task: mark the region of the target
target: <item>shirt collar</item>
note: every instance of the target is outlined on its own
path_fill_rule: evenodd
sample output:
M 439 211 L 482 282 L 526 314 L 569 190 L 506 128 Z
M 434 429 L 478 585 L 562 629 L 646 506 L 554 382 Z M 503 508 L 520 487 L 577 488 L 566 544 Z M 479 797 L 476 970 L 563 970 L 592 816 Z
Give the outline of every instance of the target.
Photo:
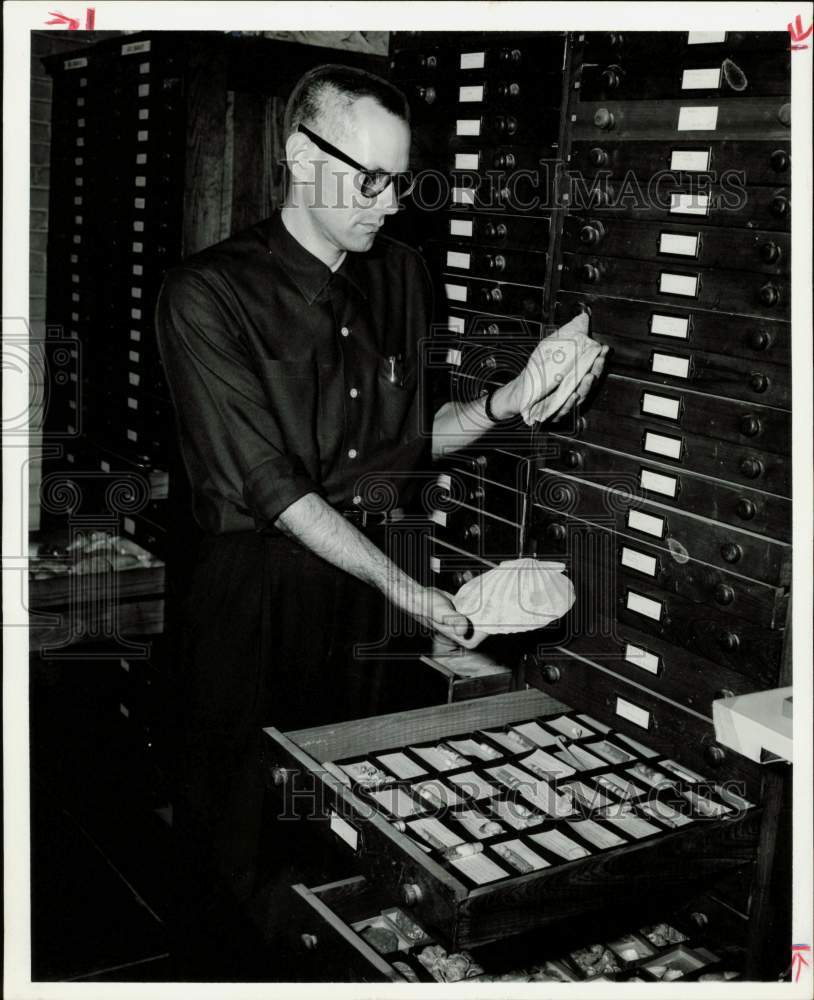
M 295 284 L 310 306 L 327 287 L 335 275 L 351 282 L 366 299 L 367 285 L 363 260 L 368 254 L 348 252 L 339 268 L 334 273 L 330 268 L 295 239 L 283 223 L 281 214 L 278 210 L 267 220 L 268 230 L 267 244 L 269 251 Z

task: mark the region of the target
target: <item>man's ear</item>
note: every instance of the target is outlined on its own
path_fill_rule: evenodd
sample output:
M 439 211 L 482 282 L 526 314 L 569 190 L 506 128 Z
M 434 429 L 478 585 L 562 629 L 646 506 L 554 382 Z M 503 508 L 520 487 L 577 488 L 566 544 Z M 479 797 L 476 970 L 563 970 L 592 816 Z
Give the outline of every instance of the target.
M 285 154 L 288 168 L 293 178 L 307 179 L 313 168 L 308 152 L 310 141 L 306 135 L 295 131 L 288 138 L 285 145 Z

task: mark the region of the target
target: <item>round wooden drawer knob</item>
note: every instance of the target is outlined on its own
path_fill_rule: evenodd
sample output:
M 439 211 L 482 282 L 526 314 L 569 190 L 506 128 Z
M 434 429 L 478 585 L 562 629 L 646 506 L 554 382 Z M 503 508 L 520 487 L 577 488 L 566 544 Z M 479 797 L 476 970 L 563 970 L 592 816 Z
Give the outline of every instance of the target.
M 594 166 L 604 166 L 608 161 L 608 154 L 602 147 L 593 147 L 589 152 L 589 159 Z
M 788 214 L 789 206 L 788 199 L 784 196 L 780 195 L 774 197 L 770 203 L 770 211 L 776 216 L 781 218 L 786 216 Z
M 419 884 L 412 883 L 406 883 L 401 886 L 400 894 L 402 902 L 408 906 L 414 906 L 421 902 L 423 898 L 423 892 Z
M 583 225 L 579 232 L 579 241 L 584 244 L 589 245 L 593 245 L 599 242 L 604 237 L 604 228 L 598 223 L 593 222 Z
M 714 594 L 716 602 L 725 606 L 730 604 L 733 602 L 735 594 L 733 588 L 725 584 L 719 584 L 715 589 Z
M 706 748 L 705 757 L 708 763 L 712 766 L 717 767 L 724 762 L 726 755 L 723 749 L 718 746 L 714 745 Z
M 733 564 L 739 561 L 742 555 L 742 549 L 737 543 L 725 543 L 720 549 L 722 558 L 728 563 Z
M 761 423 L 759 417 L 753 414 L 748 414 L 741 418 L 740 425 L 740 431 L 744 436 L 753 437 L 757 436 L 761 431 Z
M 587 283 L 597 283 L 599 279 L 600 275 L 599 269 L 595 266 L 590 264 L 580 266 L 579 271 L 579 275 L 581 279 Z
M 744 520 L 750 520 L 754 518 L 756 511 L 756 506 L 753 501 L 746 498 L 742 498 L 738 500 L 736 507 L 736 512 L 739 517 Z
M 747 478 L 752 479 L 756 479 L 760 477 L 763 471 L 763 465 L 760 460 L 752 458 L 745 458 L 740 464 L 740 472 Z
M 494 224 L 490 222 L 485 225 L 484 230 L 485 236 L 488 238 L 505 238 L 507 235 L 507 226 L 503 223 Z M 510 164 L 498 164 L 502 166 L 513 166 L 514 164 Z
M 700 929 L 705 927 L 709 924 L 709 919 L 705 913 L 699 911 L 695 911 L 690 914 L 691 921 Z
M 761 303 L 766 306 L 774 306 L 779 302 L 780 296 L 778 288 L 769 282 L 760 288 L 759 293 L 759 298 Z
M 775 243 L 770 241 L 760 245 L 759 250 L 760 259 L 767 263 L 774 263 L 780 260 L 782 253 L 781 248 Z
M 547 664 L 542 667 L 541 673 L 546 683 L 552 684 L 556 683 L 560 680 L 561 674 L 560 669 L 556 666 L 552 664 Z
M 749 381 L 749 385 L 752 390 L 757 393 L 763 393 L 768 389 L 769 383 L 767 376 L 762 373 L 756 372 L 751 375 Z
M 271 772 L 272 781 L 274 785 L 278 786 L 286 783 L 288 777 L 288 773 L 284 768 L 274 767 Z
M 596 111 L 593 119 L 594 125 L 599 128 L 605 130 L 610 130 L 614 128 L 615 122 L 615 118 L 612 112 L 605 108 L 601 108 Z
M 308 933 L 303 933 L 301 936 L 301 941 L 304 947 L 308 950 L 315 950 L 319 944 L 316 935 Z
M 568 449 L 564 454 L 563 459 L 565 466 L 571 469 L 576 469 L 581 467 L 583 463 L 583 456 L 581 452 L 573 449 Z
M 487 255 L 486 259 L 487 267 L 491 270 L 501 272 L 505 270 L 506 266 L 506 259 L 504 255 L 500 254 L 496 254 L 494 255 Z
M 740 642 L 739 636 L 735 633 L 727 631 L 723 633 L 719 636 L 719 644 L 724 651 L 733 652 L 738 649 Z
M 618 87 L 621 81 L 621 67 L 613 65 L 606 68 L 602 73 L 600 77 L 602 84 L 609 89 L 614 89 Z
M 721 689 L 715 692 L 714 698 L 715 700 L 722 699 L 732 698 L 735 696 L 733 691 L 730 689 Z
M 768 332 L 763 329 L 758 329 L 750 332 L 748 336 L 748 343 L 751 348 L 756 351 L 764 351 L 769 347 L 771 342 Z
M 783 149 L 779 149 L 772 152 L 770 159 L 770 164 L 773 170 L 777 172 L 783 172 L 787 171 L 790 162 L 790 158 L 787 152 Z
M 547 534 L 553 541 L 560 542 L 564 541 L 567 533 L 564 525 L 560 524 L 552 524 L 547 529 Z

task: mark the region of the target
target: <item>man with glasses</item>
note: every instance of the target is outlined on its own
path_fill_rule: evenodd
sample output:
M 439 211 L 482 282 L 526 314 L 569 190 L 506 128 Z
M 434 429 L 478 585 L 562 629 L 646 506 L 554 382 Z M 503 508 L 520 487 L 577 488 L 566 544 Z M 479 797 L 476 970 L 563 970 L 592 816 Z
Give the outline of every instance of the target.
M 406 661 L 353 655 L 357 644 L 376 646 L 384 637 L 388 608 L 453 643 L 471 627 L 443 592 L 421 585 L 384 552 L 385 520 L 408 501 L 416 470 L 429 467 L 430 450 L 473 443 L 495 421 L 513 417 L 537 397 L 522 376 L 486 399 L 459 405 L 424 390 L 419 351 L 431 328 L 432 288 L 420 255 L 379 232 L 409 186 L 409 109 L 401 92 L 366 72 L 341 66 L 323 66 L 306 73 L 291 94 L 284 119 L 288 186 L 284 207 L 267 220 L 189 259 L 167 274 L 156 313 L 161 353 L 174 400 L 181 448 L 203 540 L 183 609 L 184 652 L 181 691 L 181 778 L 175 811 L 210 836 L 217 866 L 238 892 L 248 892 L 253 879 L 263 792 L 258 752 L 262 725 L 293 729 L 410 706 L 413 679 Z M 578 389 L 584 395 L 602 362 Z M 381 514 L 381 495 L 393 500 Z

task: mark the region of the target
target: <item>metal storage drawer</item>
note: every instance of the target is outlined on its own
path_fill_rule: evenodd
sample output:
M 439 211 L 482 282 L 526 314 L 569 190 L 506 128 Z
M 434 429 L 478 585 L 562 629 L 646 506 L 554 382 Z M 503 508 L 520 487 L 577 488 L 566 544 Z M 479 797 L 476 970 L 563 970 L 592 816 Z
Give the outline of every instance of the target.
M 726 819 L 710 819 L 526 874 L 474 888 L 426 853 L 324 767 L 324 763 L 518 721 L 559 714 L 569 709 L 562 702 L 536 690 L 525 690 L 432 708 L 285 733 L 269 727 L 265 749 L 271 779 L 285 795 L 296 796 L 305 786 L 311 790 L 309 801 L 318 803 L 320 815 L 331 816 L 361 866 L 379 886 L 392 888 L 400 904 L 410 904 L 417 920 L 431 933 L 438 933 L 451 949 L 478 945 L 601 908 L 605 894 L 611 891 L 618 906 L 639 902 L 644 894 L 676 890 L 745 864 L 754 853 L 760 810 L 753 808 L 728 813 Z M 671 755 L 687 737 L 660 707 L 652 712 L 651 743 Z M 598 690 L 581 692 L 577 701 L 603 709 L 612 699 Z M 727 761 L 727 767 L 717 767 L 715 781 L 738 780 L 747 768 Z M 712 746 L 709 726 L 692 746 L 703 761 L 702 746 Z M 635 728 L 619 717 L 619 728 L 623 733 Z
M 579 40 L 584 42 L 584 55 L 596 59 L 606 59 L 612 56 L 652 65 L 654 59 L 669 61 L 678 66 L 690 57 L 721 58 L 743 52 L 785 53 L 788 45 L 787 33 L 783 31 L 746 32 L 742 31 L 685 31 L 643 32 L 632 31 L 628 32 L 587 32 L 579 35 Z
M 548 218 L 529 218 L 502 213 L 490 216 L 482 214 L 474 215 L 463 212 L 447 213 L 446 236 L 459 241 L 465 240 L 485 246 L 504 247 L 545 251 L 548 245 L 550 222 Z
M 442 501 L 429 516 L 434 523 L 433 536 L 483 559 L 497 561 L 514 558 L 521 547 L 521 525 L 502 518 L 487 514 L 475 507 L 461 504 L 451 506 L 448 501 Z
M 503 249 L 489 249 L 466 243 L 446 241 L 444 243 L 427 247 L 427 257 L 439 270 L 449 273 L 459 273 L 488 278 L 507 278 L 521 283 L 542 285 L 545 279 L 547 255 L 544 250 L 540 252 Z
M 480 310 L 486 313 L 516 317 L 526 317 L 533 320 L 539 318 L 542 310 L 543 291 L 541 287 L 469 278 L 464 278 L 458 275 L 447 275 L 444 280 L 448 306 Z

